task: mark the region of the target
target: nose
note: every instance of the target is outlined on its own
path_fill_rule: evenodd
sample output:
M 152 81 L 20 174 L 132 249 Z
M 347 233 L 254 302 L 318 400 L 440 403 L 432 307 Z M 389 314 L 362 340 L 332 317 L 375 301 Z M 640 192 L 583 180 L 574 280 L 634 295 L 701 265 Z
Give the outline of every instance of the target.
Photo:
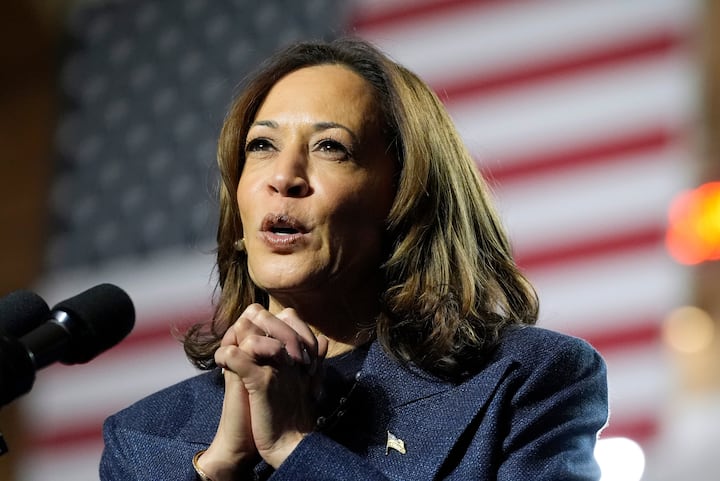
M 307 159 L 305 155 L 298 151 L 285 150 L 277 157 L 270 177 L 268 186 L 272 192 L 288 197 L 304 197 L 309 193 L 310 189 L 307 172 Z

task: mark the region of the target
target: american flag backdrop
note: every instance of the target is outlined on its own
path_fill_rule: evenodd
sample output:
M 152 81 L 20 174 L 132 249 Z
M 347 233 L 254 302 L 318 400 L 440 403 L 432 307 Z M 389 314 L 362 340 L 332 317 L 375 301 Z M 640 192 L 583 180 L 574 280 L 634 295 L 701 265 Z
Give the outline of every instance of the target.
M 104 417 L 158 389 L 195 374 L 172 330 L 209 316 L 214 289 L 212 244 L 215 218 L 213 144 L 235 84 L 249 68 L 275 47 L 297 38 L 353 34 L 366 38 L 424 78 L 444 101 L 492 188 L 520 262 L 542 299 L 540 325 L 586 338 L 604 354 L 609 367 L 611 421 L 602 436 L 627 436 L 644 446 L 649 467 L 668 454 L 653 449 L 678 380 L 660 339 L 660 324 L 670 310 L 687 302 L 689 291 L 688 272 L 670 259 L 663 242 L 668 205 L 675 194 L 694 183 L 694 133 L 698 100 L 697 55 L 693 40 L 700 3 L 692 0 L 502 0 L 361 0 L 338 7 L 337 2 L 165 1 L 134 2 L 127 0 L 89 8 L 71 19 L 69 28 L 85 45 L 69 52 L 60 80 L 79 110 L 67 112 L 58 130 L 59 169 L 52 199 L 58 221 L 49 245 L 47 274 L 37 288 L 51 304 L 101 282 L 113 282 L 129 292 L 137 309 L 136 328 L 127 339 L 85 366 L 52 366 L 39 373 L 32 392 L 21 401 L 31 441 L 22 458 L 20 480 L 95 480 L 102 444 L 100 428 Z M 177 159 L 195 158 L 183 167 Z

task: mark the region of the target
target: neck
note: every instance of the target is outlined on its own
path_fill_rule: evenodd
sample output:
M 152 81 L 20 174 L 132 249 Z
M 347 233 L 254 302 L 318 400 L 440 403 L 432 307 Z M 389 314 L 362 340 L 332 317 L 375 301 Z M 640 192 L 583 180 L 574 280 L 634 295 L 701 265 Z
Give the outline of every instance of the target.
M 380 310 L 379 301 L 367 302 L 363 299 L 354 299 L 351 303 L 346 299 L 321 296 L 317 299 L 312 299 L 312 295 L 305 293 L 301 296 L 274 294 L 270 296 L 269 310 L 273 313 L 277 313 L 286 308 L 293 308 L 298 314 L 299 318 L 308 324 L 317 336 L 322 335 L 328 338 L 329 342 L 327 357 L 333 357 L 349 351 L 371 340 L 374 336 L 376 318 Z

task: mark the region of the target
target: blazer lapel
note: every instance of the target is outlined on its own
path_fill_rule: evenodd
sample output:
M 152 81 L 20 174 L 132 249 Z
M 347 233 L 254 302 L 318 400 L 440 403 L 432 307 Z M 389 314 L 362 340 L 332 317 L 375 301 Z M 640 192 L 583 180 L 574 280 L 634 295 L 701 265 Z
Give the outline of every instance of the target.
M 367 455 L 369 459 L 393 479 L 416 479 L 419 472 L 430 474 L 427 479 L 432 479 L 448 457 L 451 450 L 458 442 L 462 434 L 473 420 L 482 415 L 485 406 L 512 363 L 507 357 L 490 364 L 478 374 L 461 384 L 454 384 L 437 379 L 417 369 L 403 366 L 385 354 L 379 344 L 375 341 L 369 352 L 364 365 L 360 381 L 371 393 L 375 400 L 386 403 L 387 409 L 374 419 L 373 433 Z
M 366 434 L 363 451 L 366 458 L 385 473 L 390 479 L 402 480 L 417 479 L 418 473 L 423 473 L 423 479 L 433 479 L 464 432 L 473 421 L 484 412 L 485 406 L 512 363 L 512 358 L 505 357 L 491 363 L 478 374 L 459 385 L 439 380 L 416 368 L 404 366 L 388 356 L 377 341 L 371 346 L 362 368 L 359 383 L 362 392 L 369 396 L 372 412 L 361 427 Z M 218 370 L 199 377 L 201 386 L 182 396 L 174 397 L 167 410 L 174 414 L 173 422 L 176 439 L 192 446 L 208 445 L 214 437 L 222 406 L 223 390 Z M 190 410 L 175 408 L 174 403 L 193 406 Z M 177 416 L 177 412 L 188 412 L 181 420 Z M 358 435 L 358 430 L 348 435 Z

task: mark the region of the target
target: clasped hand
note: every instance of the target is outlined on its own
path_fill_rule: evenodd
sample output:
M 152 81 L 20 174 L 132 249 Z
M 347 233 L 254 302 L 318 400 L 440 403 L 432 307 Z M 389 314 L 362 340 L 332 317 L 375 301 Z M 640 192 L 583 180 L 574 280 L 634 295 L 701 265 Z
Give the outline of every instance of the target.
M 257 303 L 249 306 L 225 334 L 215 354 L 216 364 L 224 369 L 225 391 L 222 413 L 216 436 L 207 451 L 201 456 L 199 463 L 207 474 L 215 481 L 230 479 L 250 470 L 259 456 L 276 469 L 315 426 L 315 402 L 319 394 L 321 382 L 320 366 L 328 350 L 328 339 L 323 336 L 316 337 L 308 325 L 300 319 L 294 309 L 288 308 L 274 315 Z

